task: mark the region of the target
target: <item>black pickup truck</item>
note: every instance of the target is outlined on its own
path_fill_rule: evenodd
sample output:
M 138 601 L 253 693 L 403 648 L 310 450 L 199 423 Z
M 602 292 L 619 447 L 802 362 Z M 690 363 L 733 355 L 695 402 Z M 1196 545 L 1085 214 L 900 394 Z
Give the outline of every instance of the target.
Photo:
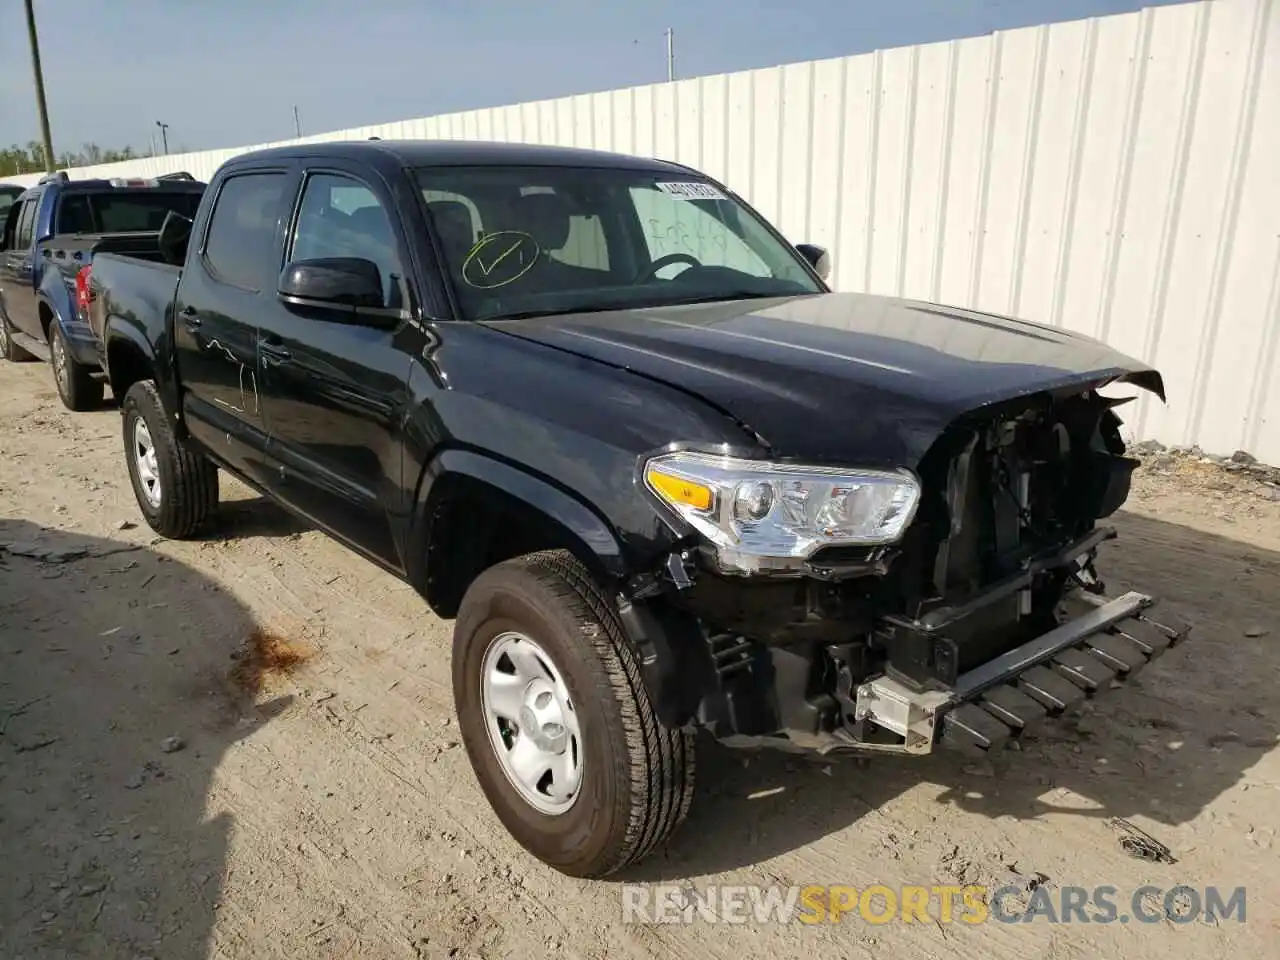
M 600 877 L 642 857 L 679 825 L 692 801 L 695 727 L 732 745 L 921 756 L 940 744 L 983 753 L 1129 677 L 1188 633 L 1142 593 L 1105 596 L 1093 559 L 1114 530 L 1098 524 L 1126 500 L 1132 467 L 1106 387 L 1122 382 L 1165 396 L 1159 373 L 1090 339 L 1044 326 L 935 304 L 830 292 L 823 249 L 791 244 L 727 187 L 683 165 L 596 152 L 509 144 L 361 142 L 290 147 L 241 155 L 219 169 L 187 230 L 171 217 L 163 241 L 186 250 L 183 268 L 105 253 L 94 262 L 91 323 L 105 345 L 108 376 L 123 405 L 125 460 L 141 511 L 160 535 L 190 536 L 215 514 L 221 467 L 416 587 L 438 616 L 454 619 L 454 696 L 464 743 L 483 791 L 504 825 L 534 855 L 570 875 Z

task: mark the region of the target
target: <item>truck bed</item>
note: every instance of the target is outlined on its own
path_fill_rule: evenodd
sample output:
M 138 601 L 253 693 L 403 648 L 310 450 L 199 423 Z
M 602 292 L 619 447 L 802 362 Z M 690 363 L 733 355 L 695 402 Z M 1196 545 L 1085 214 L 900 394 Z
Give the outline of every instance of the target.
M 102 343 L 106 319 L 112 316 L 126 318 L 129 324 L 138 327 L 150 343 L 161 342 L 168 312 L 173 302 L 181 272 L 180 266 L 158 261 L 158 249 L 151 260 L 128 253 L 111 252 L 95 254 L 91 282 L 93 297 L 88 319 L 94 335 Z
M 159 233 L 153 232 L 140 232 L 67 234 L 56 235 L 37 245 L 36 255 L 58 269 L 67 283 L 74 283 L 75 276 L 82 267 L 90 264 L 100 253 L 114 253 L 139 261 L 163 261 L 158 241 Z

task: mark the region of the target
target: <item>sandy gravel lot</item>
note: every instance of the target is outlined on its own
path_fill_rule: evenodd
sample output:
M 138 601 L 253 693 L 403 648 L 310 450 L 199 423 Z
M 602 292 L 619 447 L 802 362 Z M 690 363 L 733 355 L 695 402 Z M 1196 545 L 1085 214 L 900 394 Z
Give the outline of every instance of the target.
M 228 481 L 219 529 L 198 543 L 157 542 L 140 521 L 123 467 L 116 410 L 74 415 L 59 406 L 45 364 L 0 364 L 0 958 L 289 958 L 791 957 L 1184 958 L 1276 956 L 1280 894 L 1280 644 L 1280 501 L 1255 473 L 1169 457 L 1144 470 L 1101 573 L 1114 585 L 1155 591 L 1196 627 L 1193 642 L 1150 667 L 1135 684 L 983 765 L 943 754 L 918 762 L 814 763 L 771 754 L 741 755 L 707 744 L 693 814 L 672 845 L 622 880 L 686 884 L 936 884 L 1115 885 L 1124 895 L 1141 885 L 1247 887 L 1247 921 L 1138 924 L 869 923 L 850 915 L 837 925 L 622 924 L 620 883 L 569 881 L 524 856 L 489 813 L 458 744 L 448 677 L 449 625 L 435 620 L 411 590 Z M 1173 849 L 1175 865 L 1126 856 L 1108 818 L 1126 817 Z

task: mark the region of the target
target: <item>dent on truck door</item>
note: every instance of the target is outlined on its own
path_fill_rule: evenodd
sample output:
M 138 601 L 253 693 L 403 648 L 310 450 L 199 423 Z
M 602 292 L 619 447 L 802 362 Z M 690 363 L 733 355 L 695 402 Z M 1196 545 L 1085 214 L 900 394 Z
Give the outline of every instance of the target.
M 190 258 L 180 283 L 175 304 L 174 333 L 178 370 L 183 386 L 183 408 L 189 433 L 220 459 L 262 485 L 270 482 L 257 359 L 258 321 L 267 304 L 274 301 L 279 263 L 280 221 L 290 195 L 291 174 L 280 170 L 256 170 L 227 177 L 220 187 L 197 255 Z

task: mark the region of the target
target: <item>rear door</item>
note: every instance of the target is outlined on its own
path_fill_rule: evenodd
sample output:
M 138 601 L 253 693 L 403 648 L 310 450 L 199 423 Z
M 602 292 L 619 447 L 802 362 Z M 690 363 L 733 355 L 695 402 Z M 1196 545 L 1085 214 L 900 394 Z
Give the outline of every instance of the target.
M 275 301 L 283 225 L 296 185 L 296 171 L 289 166 L 251 167 L 237 168 L 212 188 L 217 191 L 210 213 L 191 243 L 199 245 L 188 258 L 174 305 L 174 340 L 186 422 L 191 435 L 216 456 L 260 483 L 268 484 L 272 476 L 266 462 L 266 444 L 257 355 L 259 321 Z
M 275 301 L 263 305 L 260 346 L 263 403 L 273 457 L 284 479 L 275 492 L 292 507 L 358 549 L 395 570 L 404 570 L 392 534 L 393 516 L 403 508 L 401 482 L 402 433 L 412 353 L 422 348 L 421 334 L 407 327 L 410 303 L 417 301 L 408 279 L 405 236 L 387 187 L 355 166 L 307 169 L 286 247 L 286 262 L 325 257 L 360 257 L 376 263 L 383 281 L 385 315 L 379 323 L 339 317 L 333 311 Z
M 19 209 L 10 211 L 10 218 L 6 223 L 5 250 L 0 255 L 0 294 L 3 298 L 3 308 L 11 326 L 38 340 L 43 341 L 39 323 L 34 278 L 34 227 L 40 194 L 22 201 Z

